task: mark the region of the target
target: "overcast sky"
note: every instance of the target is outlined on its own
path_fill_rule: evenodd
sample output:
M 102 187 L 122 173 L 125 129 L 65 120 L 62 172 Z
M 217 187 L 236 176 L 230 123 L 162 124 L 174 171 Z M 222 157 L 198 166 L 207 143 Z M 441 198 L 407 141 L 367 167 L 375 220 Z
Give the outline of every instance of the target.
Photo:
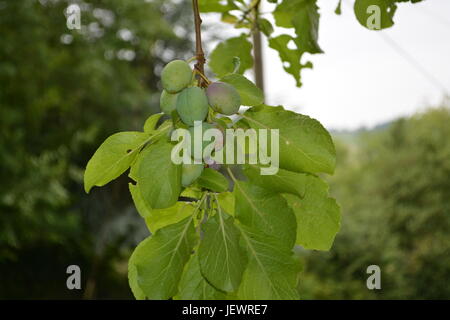
M 309 57 L 314 64 L 314 69 L 303 71 L 303 88 L 296 88 L 293 78 L 283 71 L 276 52 L 266 46 L 265 56 L 266 101 L 271 104 L 282 104 L 302 113 L 308 114 L 322 122 L 326 127 L 334 129 L 352 129 L 364 126 L 371 127 L 403 115 L 409 115 L 423 109 L 426 105 L 439 103 L 443 98 L 442 90 L 413 67 L 377 33 L 384 32 L 400 46 L 412 56 L 450 92 L 450 0 L 429 0 L 416 4 L 400 4 L 395 17 L 395 26 L 384 31 L 370 31 L 360 26 L 355 17 L 352 8 L 347 5 L 342 5 L 342 15 L 333 14 L 337 1 L 329 0 L 318 0 L 321 15 L 320 24 L 319 42 L 325 54 Z
M 318 0 L 321 15 L 319 34 L 319 43 L 325 54 L 303 57 L 311 60 L 315 66 L 312 70 L 306 69 L 302 72 L 303 87 L 297 89 L 294 79 L 283 70 L 278 54 L 265 43 L 264 57 L 265 63 L 266 103 L 273 105 L 283 105 L 295 111 L 309 115 L 319 120 L 329 129 L 354 129 L 364 126 L 370 128 L 387 121 L 422 110 L 430 104 L 437 104 L 443 100 L 443 90 L 431 82 L 385 41 L 379 33 L 384 33 L 417 61 L 450 92 L 450 0 L 428 0 L 413 5 L 409 3 L 400 3 L 394 19 L 396 25 L 384 31 L 370 31 L 364 28 L 357 22 L 352 9 L 353 0 L 343 0 L 342 15 L 338 16 L 334 12 L 338 0 Z M 278 29 L 276 33 L 283 33 L 284 29 Z M 266 4 L 263 12 L 270 10 Z

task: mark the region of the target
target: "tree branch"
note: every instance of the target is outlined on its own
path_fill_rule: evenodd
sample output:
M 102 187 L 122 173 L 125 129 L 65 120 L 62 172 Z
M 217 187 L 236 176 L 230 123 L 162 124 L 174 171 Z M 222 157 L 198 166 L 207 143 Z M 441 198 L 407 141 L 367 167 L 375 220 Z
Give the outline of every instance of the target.
M 251 7 L 253 18 L 253 25 L 252 32 L 253 44 L 254 58 L 255 60 L 254 65 L 255 81 L 257 86 L 264 92 L 264 74 L 263 55 L 261 35 L 261 31 L 259 30 L 258 21 L 260 2 L 259 0 L 254 0 Z
M 202 47 L 201 32 L 201 25 L 202 21 L 200 15 L 198 0 L 193 0 L 194 21 L 195 23 L 196 46 L 196 56 L 197 62 L 194 67 L 200 74 L 204 75 L 204 65 L 206 61 L 204 52 Z M 207 82 L 201 76 L 197 76 L 198 82 L 199 87 L 207 87 Z

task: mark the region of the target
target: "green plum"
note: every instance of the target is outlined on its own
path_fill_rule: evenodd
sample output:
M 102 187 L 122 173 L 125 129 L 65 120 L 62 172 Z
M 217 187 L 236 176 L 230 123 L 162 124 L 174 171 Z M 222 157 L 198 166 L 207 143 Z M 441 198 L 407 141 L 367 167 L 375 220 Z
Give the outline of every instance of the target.
M 183 90 L 179 95 L 177 99 L 176 105 L 176 109 L 182 121 L 189 126 L 193 126 L 195 121 L 203 121 L 206 117 L 208 113 L 209 107 L 207 98 L 204 90 L 198 87 L 190 87 Z
M 161 73 L 161 79 L 163 88 L 169 93 L 176 93 L 182 90 L 187 87 L 191 83 L 192 79 L 192 70 L 188 63 L 182 60 L 174 60 L 167 64 L 163 69 Z
M 215 82 L 208 86 L 207 91 L 207 95 L 208 101 L 210 105 L 215 111 L 225 115 L 230 115 L 234 114 L 238 112 L 241 105 L 241 100 L 240 96 L 238 92 L 234 87 L 229 84 L 220 82 Z

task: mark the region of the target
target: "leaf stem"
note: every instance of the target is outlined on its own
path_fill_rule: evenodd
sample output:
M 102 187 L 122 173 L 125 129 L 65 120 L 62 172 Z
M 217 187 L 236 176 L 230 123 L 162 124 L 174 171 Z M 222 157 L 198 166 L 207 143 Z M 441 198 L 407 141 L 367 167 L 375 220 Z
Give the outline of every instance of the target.
M 227 167 L 227 170 L 230 176 L 234 183 L 238 182 L 237 181 L 237 180 L 229 167 Z
M 203 203 L 208 196 L 208 192 L 204 192 L 195 209 L 191 217 L 193 219 L 194 217 L 198 212 L 200 208 L 203 204 Z M 197 233 L 200 233 L 201 229 L 200 228 L 202 223 L 204 222 L 205 218 L 206 217 L 203 217 L 202 221 L 200 221 L 196 229 Z
M 206 76 L 199 71 L 200 70 L 195 69 L 194 72 L 196 74 L 197 74 L 209 85 L 211 82 Z

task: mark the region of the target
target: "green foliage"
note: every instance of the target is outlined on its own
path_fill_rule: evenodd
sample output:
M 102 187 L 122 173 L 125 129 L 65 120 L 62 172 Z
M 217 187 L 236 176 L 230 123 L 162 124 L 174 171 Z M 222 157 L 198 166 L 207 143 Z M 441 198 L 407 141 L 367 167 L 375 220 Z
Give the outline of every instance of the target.
M 181 182 L 184 187 L 188 187 L 190 185 L 198 178 L 199 178 L 202 173 L 204 169 L 204 165 L 202 164 L 183 164 L 182 167 L 182 175 Z
M 140 150 L 144 145 L 148 136 L 147 134 L 140 132 L 122 132 L 110 136 L 99 148 L 87 164 L 84 178 L 85 184 L 85 191 L 88 193 L 93 186 L 102 186 L 118 177 L 128 169 Z
M 186 58 L 193 55 L 186 36 L 177 36 L 173 30 L 192 30 L 189 2 L 168 0 L 140 1 L 117 0 L 109 1 L 92 0 L 82 9 L 82 31 L 68 30 L 63 13 L 68 1 L 6 1 L 0 10 L 0 129 L 2 140 L 0 156 L 1 170 L 4 177 L 0 190 L 0 274 L 0 298 L 42 298 L 81 297 L 79 293 L 61 290 L 61 270 L 67 266 L 67 261 L 80 261 L 90 287 L 97 290 L 86 292 L 86 298 L 107 298 L 124 297 L 120 276 L 123 259 L 128 257 L 128 250 L 147 233 L 130 205 L 131 197 L 124 197 L 127 185 L 137 208 L 157 241 L 142 246 L 145 255 L 174 233 L 174 225 L 192 217 L 196 228 L 205 217 L 205 225 L 217 221 L 220 207 L 230 230 L 239 231 L 241 246 L 248 257 L 238 290 L 230 295 L 239 297 L 298 298 L 294 288 L 297 284 L 298 263 L 292 256 L 292 248 L 283 247 L 284 240 L 262 234 L 259 226 L 245 227 L 236 217 L 234 192 L 208 192 L 195 184 L 183 190 L 178 168 L 158 167 L 150 168 L 151 179 L 170 178 L 164 189 L 198 200 L 206 192 L 209 201 L 175 202 L 166 195 L 160 198 L 148 186 L 155 181 L 141 182 L 140 163 L 144 168 L 157 154 L 167 158 L 164 147 L 169 129 L 179 125 L 176 113 L 163 129 L 157 125 L 167 119 L 160 114 L 147 118 L 143 132 L 136 132 L 147 115 L 158 111 L 160 71 L 172 54 Z M 257 27 L 266 35 L 286 62 L 285 67 L 297 79 L 302 69 L 312 65 L 299 63 L 303 50 L 320 51 L 317 44 L 318 14 L 314 1 L 268 1 L 277 5 L 278 23 L 290 25 L 291 33 L 279 36 L 268 19 L 250 16 L 249 3 L 242 1 L 200 0 L 200 8 L 206 12 L 219 12 L 224 22 L 233 23 L 243 31 L 242 35 L 220 44 L 208 59 L 221 81 L 231 84 L 239 92 L 243 105 L 257 106 L 263 102 L 262 92 L 240 75 L 253 66 L 250 30 Z M 392 219 L 397 232 L 406 230 L 408 235 L 398 240 L 408 251 L 418 263 L 411 265 L 406 257 L 395 266 L 407 265 L 409 269 L 396 284 L 412 286 L 408 279 L 413 275 L 419 284 L 408 293 L 417 296 L 420 290 L 430 297 L 448 297 L 446 282 L 433 279 L 445 279 L 447 262 L 445 235 L 446 220 L 432 213 L 443 211 L 436 199 L 447 199 L 448 195 L 439 188 L 446 184 L 447 171 L 435 171 L 435 163 L 449 158 L 446 149 L 428 142 L 417 151 L 410 140 L 403 152 L 416 150 L 415 159 L 443 149 L 423 170 L 432 173 L 434 184 L 421 171 L 402 178 L 392 169 L 395 185 L 381 185 L 393 195 L 401 181 L 413 186 L 414 182 L 421 181 L 411 190 L 405 189 L 393 200 L 398 208 L 403 201 L 421 200 L 414 212 L 415 222 L 410 224 L 409 208 L 398 210 L 401 214 Z M 181 275 L 180 283 L 163 282 L 158 293 L 148 289 L 149 278 L 158 269 L 135 268 L 135 255 L 130 260 L 130 285 L 137 298 L 147 297 L 140 283 L 155 297 L 188 297 L 210 299 L 229 297 L 209 284 L 201 273 L 196 243 L 188 264 L 180 269 L 186 258 L 173 265 Z M 103 185 L 131 167 L 129 175 L 133 182 L 121 177 L 102 189 L 94 188 L 88 196 L 82 193 L 83 167 L 94 150 L 108 135 L 119 129 L 127 138 L 99 152 L 101 159 L 110 164 L 110 172 L 98 164 L 86 172 L 86 186 Z M 300 243 L 319 248 L 329 247 L 337 225 L 335 207 L 330 205 L 330 221 L 318 224 L 328 226 L 315 244 L 314 232 Z M 246 127 L 247 122 L 219 119 L 212 113 L 210 122 Z M 300 226 L 297 206 L 304 198 L 293 194 L 292 210 L 297 216 L 297 239 Z M 303 213 L 312 216 L 312 212 L 320 212 L 318 202 L 305 197 L 304 201 L 311 209 Z M 271 188 L 270 182 L 259 185 L 252 181 L 258 187 L 287 199 L 286 195 Z M 424 226 L 439 226 L 439 239 L 435 242 Z M 367 177 L 361 173 L 352 188 L 353 194 Z M 180 85 L 192 85 L 186 71 Z M 222 283 L 236 283 L 235 271 Z M 326 200 L 325 189 L 317 182 L 320 197 Z M 439 140 L 429 127 L 420 131 Z M 142 147 L 136 145 L 138 137 L 145 137 Z M 155 203 L 168 208 L 155 209 L 149 205 Z M 381 228 L 371 236 L 375 239 L 383 232 Z M 290 5 L 297 6 L 291 12 L 282 8 Z M 408 160 L 392 157 L 407 166 Z M 381 204 L 367 197 L 365 203 Z M 239 217 L 245 220 L 239 201 Z M 409 250 L 412 243 L 422 250 Z M 273 257 L 273 262 L 259 258 Z M 131 33 L 132 39 L 121 36 Z M 286 15 L 301 18 L 291 20 Z M 311 223 L 307 230 L 315 230 Z M 158 230 L 166 230 L 157 237 Z M 434 190 L 431 195 L 423 191 Z M 10 275 L 20 274 L 20 279 Z M 429 215 L 421 216 L 423 210 Z
M 279 131 L 280 147 L 280 168 L 300 172 L 309 172 L 313 173 L 320 172 L 333 173 L 335 164 L 335 149 L 331 138 L 329 134 L 318 121 L 309 117 L 285 110 L 281 107 L 276 108 L 263 105 L 250 109 L 244 114 L 244 118 L 252 129 L 264 129 L 277 128 Z
M 190 216 L 195 212 L 195 208 L 193 204 L 182 202 L 177 202 L 174 206 L 164 209 L 152 209 L 150 215 L 144 218 L 149 231 L 153 233 L 162 228 L 178 222 Z
M 354 7 L 354 12 L 357 19 L 360 24 L 365 27 L 371 30 L 379 30 L 391 27 L 395 24 L 394 23 L 393 18 L 396 12 L 397 8 L 397 3 L 402 2 L 408 2 L 415 3 L 423 0 L 355 0 Z M 372 24 L 375 20 L 379 22 L 379 26 L 372 26 Z
M 198 252 L 201 272 L 208 281 L 216 288 L 225 292 L 235 292 L 239 287 L 246 264 L 245 252 L 239 243 L 241 234 L 233 222 L 233 218 L 228 215 L 218 207 L 216 215 L 210 219 L 203 225 L 203 229 L 205 236 L 202 240 Z
M 320 13 L 316 0 L 267 0 L 274 5 L 274 9 L 271 13 L 276 26 L 288 31 L 283 33 L 274 32 L 274 26 L 258 9 L 259 1 L 248 1 L 234 0 L 226 1 L 226 5 L 217 0 L 211 1 L 200 1 L 200 8 L 204 13 L 211 12 L 221 13 L 223 22 L 232 23 L 237 30 L 247 29 L 248 33 L 243 33 L 240 37 L 228 39 L 218 45 L 211 55 L 209 65 L 219 78 L 232 71 L 231 63 L 234 56 L 241 58 L 242 63 L 238 73 L 242 74 L 253 66 L 253 61 L 251 57 L 251 43 L 247 40 L 256 31 L 261 31 L 267 38 L 270 48 L 277 51 L 282 62 L 284 70 L 293 77 L 297 86 L 301 87 L 301 71 L 306 68 L 312 68 L 312 62 L 304 60 L 305 53 L 312 54 L 318 54 L 323 53 L 318 42 Z M 364 27 L 369 28 L 367 21 L 372 14 L 367 12 L 370 5 L 379 5 L 381 16 L 380 30 L 393 25 L 393 18 L 399 2 L 407 2 L 416 3 L 422 0 L 355 0 L 354 11 L 357 19 Z M 341 1 L 339 1 L 335 14 L 341 14 Z
M 247 38 L 244 34 L 238 37 L 228 39 L 217 46 L 212 52 L 209 58 L 209 66 L 214 73 L 219 77 L 222 77 L 234 71 L 233 64 L 234 57 L 239 57 L 240 61 L 240 65 L 236 73 L 243 74 L 248 69 L 253 66 L 253 58 L 251 53 L 252 45 L 247 39 Z
M 222 174 L 215 170 L 209 168 L 205 168 L 207 169 L 204 169 L 201 175 L 198 180 L 198 184 L 202 187 L 209 190 L 217 192 L 223 192 L 227 190 L 229 185 L 228 181 Z
M 264 100 L 264 96 L 262 91 L 257 87 L 249 80 L 243 76 L 235 73 L 234 73 L 224 76 L 226 77 L 221 78 L 221 81 L 229 84 L 235 88 L 238 92 L 240 96 L 242 105 L 249 106 L 256 106 L 262 104 Z
M 164 121 L 158 126 L 159 116 L 152 116 L 146 121 L 143 136 L 139 142 L 116 140 L 114 135 L 105 142 L 94 155 L 90 163 L 116 163 L 129 154 L 126 150 L 137 153 L 119 167 L 122 173 L 131 166 L 129 177 L 135 181 L 128 186 L 137 208 L 152 234 L 137 247 L 129 262 L 129 284 L 136 298 L 162 299 L 190 297 L 205 299 L 225 298 L 254 299 L 298 299 L 297 287 L 300 264 L 293 251 L 296 243 L 308 248 L 328 250 L 339 227 L 339 208 L 333 199 L 329 198 L 326 184 L 312 173 L 333 172 L 335 160 L 334 145 L 328 133 L 316 120 L 276 107 L 258 105 L 242 114 L 243 120 L 235 123 L 221 116 L 206 104 L 208 118 L 201 125 L 203 132 L 217 126 L 238 128 L 275 129 L 280 130 L 280 165 L 285 169 L 272 176 L 260 176 L 259 166 L 231 167 L 225 163 L 221 171 L 211 163 L 206 169 L 204 164 L 173 164 L 171 156 L 174 147 L 167 134 L 171 129 L 186 128 L 186 120 L 177 108 L 180 118 L 173 117 Z M 240 90 L 234 90 L 236 95 L 244 94 L 249 104 L 257 103 L 263 97 L 254 85 L 240 75 L 231 74 L 225 77 Z M 184 103 L 187 112 L 194 113 L 200 99 L 191 99 L 190 91 L 204 95 L 203 89 L 194 86 L 184 89 L 179 95 L 177 107 Z M 194 140 L 194 131 L 201 126 L 189 127 L 191 142 L 200 142 L 203 149 L 212 142 Z M 85 183 L 91 183 L 91 174 L 87 171 Z M 118 151 L 105 153 L 105 145 Z M 113 170 L 107 170 L 110 176 L 118 174 Z M 293 147 L 298 157 L 291 156 Z M 185 102 L 182 95 L 189 92 Z
M 279 194 L 275 193 L 268 189 L 257 186 L 247 182 L 236 181 L 234 190 L 235 204 L 235 216 L 241 223 L 266 235 L 278 238 L 280 243 L 285 244 L 287 248 L 292 248 L 295 242 L 296 232 L 297 227 L 294 214 L 283 197 Z
M 448 160 L 450 156 L 449 126 L 450 112 L 447 106 L 393 122 L 381 129 L 357 132 L 349 139 L 344 140 L 336 135 L 339 163 L 334 177 L 330 179 L 332 192 L 342 205 L 344 217 L 342 227 L 330 252 L 326 254 L 316 252 L 302 253 L 306 266 L 302 276 L 301 295 L 307 299 L 448 299 L 450 292 L 447 283 L 450 276 L 449 240 L 450 224 L 450 208 L 448 200 L 450 196 L 450 164 Z M 365 283 L 367 278 L 366 267 L 373 264 L 379 265 L 382 272 L 381 280 L 382 290 L 367 290 Z
M 272 191 L 283 194 L 288 203 L 291 207 L 296 217 L 297 227 L 296 243 L 308 249 L 323 250 L 328 250 L 331 248 L 334 238 L 340 227 L 340 209 L 335 200 L 328 196 L 328 187 L 326 183 L 316 176 L 309 174 L 293 172 L 281 169 L 274 175 L 260 175 L 258 166 L 253 165 L 246 165 L 244 170 L 247 177 L 249 177 L 250 181 L 260 186 L 270 185 Z
M 83 172 L 89 158 L 106 137 L 117 131 L 134 131 L 141 127 L 147 116 L 158 111 L 159 71 L 167 61 L 168 53 L 176 52 L 180 57 L 191 55 L 191 45 L 186 39 L 175 34 L 174 29 L 192 30 L 191 16 L 185 14 L 191 5 L 170 0 L 157 0 L 152 2 L 119 0 L 110 1 L 90 0 L 81 9 L 82 30 L 68 30 L 64 13 L 70 1 L 5 1 L 0 6 L 0 171 L 3 179 L 0 189 L 0 299 L 75 299 L 88 298 L 123 299 L 132 297 L 124 280 L 127 271 L 120 267 L 129 257 L 130 251 L 148 232 L 135 212 L 131 197 L 127 195 L 127 179 L 121 178 L 103 188 L 93 188 L 88 196 L 83 189 Z M 89 290 L 67 290 L 65 267 L 76 262 L 82 268 L 83 289 L 89 281 Z M 134 60 L 127 60 L 123 52 L 134 55 Z M 127 41 L 121 35 L 131 33 L 133 37 Z
M 142 298 L 142 293 L 150 299 L 167 299 L 174 296 L 177 292 L 178 284 L 184 267 L 189 258 L 196 241 L 196 235 L 194 230 L 192 218 L 189 217 L 179 222 L 160 229 L 153 235 L 142 242 L 137 246 L 133 254 L 133 263 L 131 267 L 136 268 L 137 272 L 136 279 L 132 279 L 142 291 L 135 288 L 135 292 L 139 292 L 139 298 Z
M 238 297 L 242 299 L 291 300 L 299 299 L 298 291 L 295 289 L 298 281 L 298 274 L 300 270 L 300 266 L 297 260 L 293 256 L 289 247 L 282 243 L 276 238 L 259 232 L 255 232 L 250 228 L 241 227 L 241 233 L 245 243 L 249 257 L 249 261 L 238 292 Z
M 300 261 L 294 251 L 296 244 L 308 249 L 329 250 L 340 227 L 340 209 L 335 200 L 328 195 L 328 185 L 315 174 L 335 172 L 336 150 L 330 135 L 318 121 L 307 116 L 285 110 L 282 106 L 272 107 L 263 104 L 263 93 L 241 74 L 253 66 L 252 46 L 248 39 L 252 32 L 261 28 L 269 38 L 269 45 L 278 51 L 286 71 L 292 75 L 300 87 L 300 73 L 303 68 L 311 67 L 311 63 L 300 63 L 304 53 L 316 54 L 322 52 L 318 42 L 319 11 L 315 0 L 286 0 L 277 2 L 273 14 L 276 26 L 291 29 L 292 33 L 273 36 L 273 27 L 268 20 L 259 19 L 256 2 L 231 1 L 203 2 L 206 11 L 222 13 L 222 21 L 252 31 L 220 43 L 211 54 L 208 60 L 211 69 L 224 83 L 211 82 L 202 72 L 201 55 L 193 73 L 188 63 L 177 59 L 164 67 L 161 74 L 163 88 L 170 93 L 180 92 L 176 100 L 176 111 L 166 112 L 170 117 L 157 126 L 160 121 L 148 120 L 150 129 L 144 129 L 147 137 L 127 151 L 138 154 L 122 163 L 125 146 L 107 152 L 107 163 L 120 163 L 119 170 L 106 170 L 110 176 L 90 182 L 91 173 L 86 175 L 85 184 L 104 184 L 131 166 L 130 177 L 137 182 L 129 187 L 137 207 L 153 234 L 137 246 L 129 264 L 129 283 L 136 298 L 163 299 L 190 297 L 206 299 L 221 298 L 258 299 L 298 299 Z M 279 139 L 279 171 L 270 176 L 258 175 L 260 167 L 249 165 L 232 167 L 224 163 L 221 167 L 206 161 L 190 173 L 187 166 L 183 177 L 183 166 L 172 163 L 171 154 L 174 146 L 169 140 L 169 130 L 189 127 L 192 135 L 194 121 L 203 121 L 200 128 L 206 129 L 218 124 L 221 128 L 274 130 L 277 135 L 270 138 L 269 154 L 278 153 L 275 139 Z M 223 116 L 237 113 L 242 103 L 251 106 L 237 121 Z M 101 146 L 91 162 L 101 164 L 105 146 Z M 173 101 L 162 100 L 164 108 L 172 109 Z M 244 146 L 240 146 L 248 158 L 250 150 Z M 242 10 L 242 17 L 235 16 L 235 9 Z M 202 150 L 209 143 L 202 142 Z
M 226 294 L 217 290 L 211 285 L 208 283 L 201 273 L 200 266 L 198 260 L 198 253 L 194 253 L 191 257 L 185 268 L 179 287 L 179 292 L 175 299 L 186 300 L 223 300 L 226 298 Z
M 164 114 L 158 113 L 149 117 L 144 124 L 144 132 L 147 133 L 153 133 L 155 130 L 158 122 Z
M 171 160 L 171 153 L 173 145 L 168 142 L 162 140 L 149 147 L 148 152 L 143 157 L 139 166 L 137 180 L 142 197 L 144 201 L 150 208 L 159 209 L 168 208 L 176 203 L 181 190 L 181 173 L 182 169 L 181 165 L 175 165 Z M 155 189 L 154 184 L 157 180 L 159 187 Z

